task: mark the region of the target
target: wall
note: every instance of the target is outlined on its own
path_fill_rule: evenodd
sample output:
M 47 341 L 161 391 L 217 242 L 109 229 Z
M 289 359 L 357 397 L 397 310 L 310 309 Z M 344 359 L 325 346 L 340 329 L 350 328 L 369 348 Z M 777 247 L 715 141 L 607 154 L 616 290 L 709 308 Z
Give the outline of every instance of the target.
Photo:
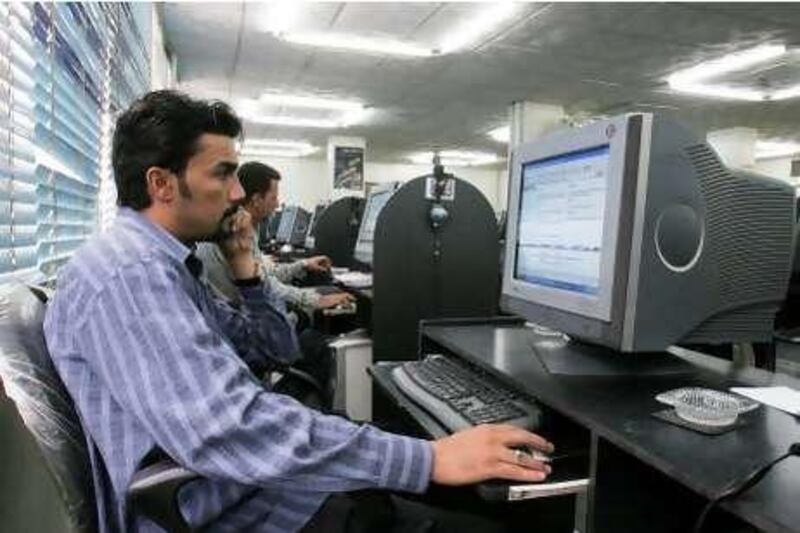
M 328 174 L 328 168 L 326 160 L 322 158 L 284 158 L 274 157 L 264 162 L 276 168 L 283 176 L 281 183 L 281 200 L 287 204 L 298 204 L 310 210 L 318 203 L 330 199 L 332 192 L 332 179 Z M 432 167 L 425 165 L 377 163 L 367 161 L 365 165 L 365 181 L 370 182 L 408 181 L 413 178 L 430 173 Z M 481 191 L 496 211 L 500 209 L 497 205 L 497 183 L 501 176 L 505 176 L 505 168 L 490 168 L 465 167 L 446 169 L 458 177 L 469 182 Z

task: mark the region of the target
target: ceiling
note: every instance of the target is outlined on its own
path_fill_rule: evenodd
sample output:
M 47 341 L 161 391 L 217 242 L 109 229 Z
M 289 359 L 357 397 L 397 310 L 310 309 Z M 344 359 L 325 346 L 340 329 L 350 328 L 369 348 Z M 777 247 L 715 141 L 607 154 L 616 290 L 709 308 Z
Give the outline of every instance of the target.
M 660 112 L 676 116 L 700 131 L 738 126 L 757 128 L 760 137 L 800 141 L 800 98 L 770 102 L 732 102 L 675 93 L 667 86 L 666 77 L 675 70 L 759 44 L 782 43 L 789 48 L 800 46 L 800 3 L 526 3 L 516 16 L 459 53 L 423 58 L 400 58 L 318 48 L 286 42 L 265 31 L 266 3 L 168 3 L 161 5 L 167 50 L 177 57 L 179 87 L 201 97 L 226 99 L 255 98 L 267 90 L 361 101 L 373 110 L 366 122 L 337 130 L 246 124 L 248 137 L 306 140 L 324 148 L 329 135 L 366 137 L 370 161 L 401 162 L 409 152 L 434 149 L 481 150 L 504 156 L 505 147 L 486 136 L 485 132 L 506 123 L 509 102 L 524 100 L 561 105 L 575 120 L 630 111 Z M 474 3 L 408 2 L 321 2 L 304 4 L 296 24 L 306 30 L 354 33 L 428 44 L 483 6 Z M 781 83 L 800 82 L 800 61 L 795 57 L 753 76 L 773 76 Z M 739 74 L 731 83 L 746 83 Z

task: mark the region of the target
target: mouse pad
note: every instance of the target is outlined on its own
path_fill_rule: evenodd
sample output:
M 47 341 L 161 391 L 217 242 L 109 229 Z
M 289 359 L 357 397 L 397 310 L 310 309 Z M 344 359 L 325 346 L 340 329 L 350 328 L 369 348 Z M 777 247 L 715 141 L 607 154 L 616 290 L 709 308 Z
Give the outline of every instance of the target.
M 682 427 L 707 435 L 720 435 L 747 425 L 747 421 L 740 415 L 734 424 L 722 427 L 706 426 L 690 422 L 683 419 L 678 416 L 673 408 L 668 408 L 663 410 L 652 413 L 653 416 L 663 421 Z

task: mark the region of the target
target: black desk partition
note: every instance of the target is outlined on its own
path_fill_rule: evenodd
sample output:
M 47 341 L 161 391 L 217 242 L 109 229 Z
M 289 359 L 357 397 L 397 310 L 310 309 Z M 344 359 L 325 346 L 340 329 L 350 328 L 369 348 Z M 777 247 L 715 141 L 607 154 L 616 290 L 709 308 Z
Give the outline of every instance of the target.
M 453 200 L 442 200 L 441 204 L 447 211 L 447 219 L 435 230 L 429 214 L 434 201 L 426 198 L 427 176 L 410 180 L 394 193 L 379 215 L 374 237 L 372 320 L 373 358 L 377 361 L 414 359 L 417 353 L 419 320 L 432 318 L 493 316 L 496 312 L 497 305 L 499 245 L 494 212 L 483 194 L 468 182 L 455 178 Z
M 314 227 L 314 253 L 329 256 L 335 266 L 349 268 L 353 262 L 353 253 L 364 208 L 364 199 L 357 197 L 345 197 L 334 201 L 324 209 Z
M 706 501 L 788 450 L 791 443 L 800 441 L 800 418 L 765 405 L 744 415 L 740 426 L 722 435 L 706 435 L 664 422 L 651 414 L 666 407 L 653 399 L 659 393 L 679 387 L 696 386 L 725 390 L 732 386 L 764 386 L 785 385 L 800 390 L 800 380 L 752 368 L 742 368 L 716 358 L 686 351 L 659 354 L 675 363 L 671 371 L 641 372 L 631 372 L 630 354 L 607 354 L 604 369 L 594 375 L 551 372 L 536 351 L 561 350 L 564 357 L 587 347 L 571 343 L 559 348 L 556 341 L 521 325 L 426 325 L 422 331 L 421 353 L 449 353 L 472 362 L 511 385 L 536 397 L 542 406 L 588 430 L 590 434 L 590 486 L 586 532 L 689 532 Z M 708 518 L 703 532 L 777 531 L 800 531 L 800 457 L 791 457 L 776 465 L 761 481 L 739 497 L 723 503 Z M 562 438 L 545 426 L 541 431 L 554 441 L 557 452 Z M 607 372 L 610 367 L 619 367 L 619 372 Z

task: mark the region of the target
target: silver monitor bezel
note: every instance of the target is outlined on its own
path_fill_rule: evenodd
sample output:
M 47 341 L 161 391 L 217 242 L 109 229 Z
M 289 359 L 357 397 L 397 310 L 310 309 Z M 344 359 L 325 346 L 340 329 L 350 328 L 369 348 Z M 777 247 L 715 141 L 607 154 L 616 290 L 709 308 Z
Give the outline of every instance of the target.
M 355 246 L 354 253 L 354 258 L 358 261 L 368 264 L 372 264 L 373 246 L 374 239 L 367 241 L 363 239 L 369 206 L 372 199 L 376 195 L 388 192 L 390 193 L 390 199 L 399 186 L 399 182 L 389 182 L 391 183 L 380 184 L 373 187 L 370 192 L 366 200 Z M 376 219 L 376 228 L 377 226 L 377 217 Z
M 625 168 L 625 152 L 627 141 L 629 115 L 602 120 L 581 128 L 559 131 L 540 140 L 520 145 L 513 150 L 509 189 L 506 241 L 506 258 L 503 279 L 503 294 L 556 309 L 607 322 L 611 321 L 614 286 L 614 274 Z M 514 277 L 517 257 L 517 234 L 519 222 L 520 197 L 523 165 L 557 156 L 602 146 L 609 145 L 608 183 L 603 224 L 603 248 L 601 255 L 599 294 L 595 297 L 525 282 Z

